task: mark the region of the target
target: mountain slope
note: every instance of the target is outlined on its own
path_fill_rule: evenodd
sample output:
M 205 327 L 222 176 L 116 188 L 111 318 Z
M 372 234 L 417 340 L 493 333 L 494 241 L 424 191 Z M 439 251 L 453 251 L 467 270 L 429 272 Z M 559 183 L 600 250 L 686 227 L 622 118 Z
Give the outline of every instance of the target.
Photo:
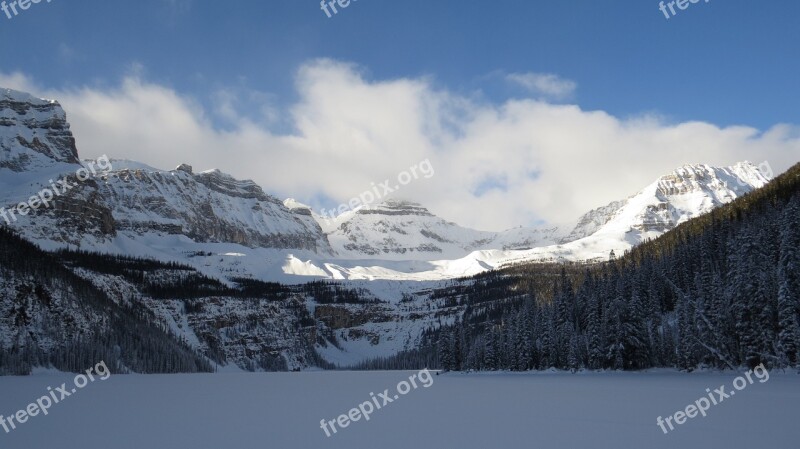
M 444 369 L 511 370 L 542 369 L 591 369 L 636 370 L 657 367 L 673 367 L 691 371 L 699 366 L 737 370 L 741 367 L 772 369 L 800 367 L 800 188 L 800 163 L 763 188 L 702 216 L 685 222 L 659 238 L 647 242 L 617 260 L 589 267 L 564 267 L 549 295 L 526 287 L 540 275 L 539 264 L 522 265 L 496 274 L 497 278 L 516 279 L 515 286 L 494 297 L 511 299 L 497 308 L 492 315 L 468 313 L 461 319 L 470 326 L 450 326 L 439 333 L 431 350 L 441 354 Z M 519 298 L 519 290 L 529 290 L 530 296 Z
M 702 165 L 685 166 L 661 178 L 637 194 L 584 215 L 569 235 L 560 228 L 518 228 L 498 233 L 468 229 L 439 218 L 419 204 L 392 199 L 373 207 L 357 209 L 327 222 L 304 205 L 292 200 L 281 202 L 251 181 L 241 181 L 215 170 L 197 173 L 185 164 L 172 171 L 158 170 L 133 161 L 111 160 L 112 169 L 84 182 L 77 182 L 75 172 L 81 166 L 65 114 L 56 102 L 36 99 L 26 94 L 5 90 L 0 105 L 0 181 L 6 188 L 0 192 L 0 207 L 12 207 L 47 186 L 49 180 L 65 176 L 78 186 L 56 199 L 51 208 L 43 208 L 28 216 L 21 216 L 10 225 L 26 237 L 49 249 L 69 246 L 105 252 L 180 261 L 221 277 L 239 276 L 275 280 L 312 276 L 342 279 L 432 280 L 466 276 L 512 263 L 528 261 L 605 260 L 613 249 L 617 254 L 761 186 L 768 180 L 752 164 L 742 163 L 725 169 Z
M 328 237 L 338 256 L 345 259 L 435 260 L 462 258 L 475 250 L 490 249 L 519 249 L 552 244 L 560 239 L 559 229 L 518 228 L 503 232 L 488 232 L 465 228 L 436 216 L 420 204 L 408 201 L 389 199 L 373 207 L 361 208 L 337 219 L 338 226 L 328 233 Z
M 577 227 L 558 245 L 539 248 L 530 251 L 500 254 L 495 257 L 496 261 L 493 265 L 541 260 L 598 261 L 606 260 L 612 251 L 620 255 L 647 240 L 656 238 L 679 225 L 709 212 L 766 185 L 770 180 L 767 173 L 763 173 L 752 163 L 742 162 L 730 167 L 713 167 L 701 164 L 684 166 L 658 179 L 638 193 L 624 200 L 614 202 L 590 212 L 579 219 Z
M 104 360 L 114 372 L 139 372 L 143 373 L 212 371 L 210 363 L 149 320 L 146 310 L 134 304 L 123 306 L 113 301 L 99 289 L 69 271 L 52 255 L 44 252 L 0 226 L 0 374 L 28 374 L 33 366 L 53 367 L 67 371 L 81 371 L 98 360 Z
M 132 241 L 149 239 L 152 244 L 169 247 L 179 241 L 190 252 L 193 243 L 229 243 L 250 247 L 303 250 L 329 255 L 331 250 L 321 229 L 310 215 L 294 213 L 251 181 L 241 181 L 215 170 L 194 174 L 190 166 L 183 165 L 172 171 L 157 170 L 135 162 L 114 160 L 96 166 L 110 169 L 84 180 L 79 180 L 76 171 L 83 167 L 65 114 L 57 102 L 37 99 L 25 93 L 0 89 L 0 187 L 0 206 L 9 209 L 52 186 L 52 180 L 66 180 L 75 187 L 55 198 L 50 207 L 41 207 L 33 213 L 6 218 L 8 224 L 27 237 L 51 249 L 69 245 L 120 253 L 129 252 Z
M 234 243 L 250 247 L 290 249 L 304 249 L 328 254 L 330 250 L 320 228 L 310 216 L 294 213 L 288 209 L 276 198 L 266 194 L 253 181 L 240 181 L 217 170 L 194 174 L 190 166 L 183 165 L 172 171 L 137 169 L 116 169 L 105 176 L 98 192 L 112 210 L 117 232 L 135 236 L 154 233 L 184 236 L 196 242 L 217 242 Z
M 329 235 L 329 240 L 341 258 L 379 258 L 409 260 L 424 260 L 449 258 L 469 252 L 472 248 L 484 244 L 493 237 L 493 233 L 470 230 L 436 217 L 419 204 L 405 201 L 388 200 L 376 206 L 358 209 L 352 216 Z
M 770 180 L 753 163 L 743 162 L 730 167 L 719 168 L 706 165 L 686 165 L 660 178 L 637 194 L 625 200 L 613 202 L 604 207 L 593 210 L 579 219 L 578 225 L 564 241 L 565 243 L 600 233 L 637 232 L 642 236 L 646 236 L 650 233 L 662 233 L 690 219 L 707 213 L 717 207 L 765 185 Z
M 57 164 L 78 164 L 78 152 L 65 113 L 57 101 L 38 99 L 28 94 L 8 89 L 0 89 L 0 154 L 0 167 L 17 173 L 51 167 Z
M 434 216 L 417 203 L 387 202 L 370 212 L 361 210 L 352 213 L 328 236 L 338 254 L 345 254 L 348 258 L 335 260 L 292 261 L 287 270 L 299 275 L 328 273 L 334 279 L 438 280 L 471 275 L 515 263 L 607 260 L 612 251 L 620 255 L 646 240 L 655 238 L 683 223 L 707 213 L 765 185 L 770 179 L 753 164 L 744 161 L 731 167 L 718 168 L 705 165 L 687 165 L 659 178 L 638 193 L 624 200 L 617 201 L 584 215 L 568 237 L 562 237 L 559 229 L 537 229 L 523 228 L 502 233 L 482 233 L 465 229 Z M 524 236 L 532 234 L 533 238 L 526 245 Z M 418 251 L 420 247 L 431 250 L 427 253 Z M 392 263 L 382 262 L 380 258 L 391 259 Z

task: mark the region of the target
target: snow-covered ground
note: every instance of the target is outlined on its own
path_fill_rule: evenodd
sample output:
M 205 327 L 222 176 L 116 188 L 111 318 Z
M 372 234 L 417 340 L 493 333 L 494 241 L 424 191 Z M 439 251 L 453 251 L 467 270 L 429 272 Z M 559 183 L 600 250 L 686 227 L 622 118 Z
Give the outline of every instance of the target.
M 0 427 L 0 447 L 13 449 L 48 448 L 81 449 L 96 447 L 116 449 L 383 448 L 620 448 L 796 448 L 800 439 L 800 375 L 772 372 L 767 383 L 756 382 L 708 411 L 708 416 L 691 419 L 666 436 L 656 424 L 656 417 L 672 415 L 723 384 L 731 391 L 735 373 L 706 373 L 684 374 L 672 372 L 567 374 L 563 373 L 532 373 L 452 374 L 434 376 L 429 389 L 420 387 L 374 413 L 369 421 L 359 420 L 328 439 L 320 427 L 320 419 L 332 420 L 388 388 L 392 395 L 399 381 L 407 380 L 413 372 L 308 372 L 279 374 L 222 373 L 213 375 L 133 376 L 116 375 L 103 382 L 96 381 L 50 409 L 49 416 L 38 415 L 7 435 Z M 64 382 L 72 383 L 72 375 L 47 373 L 26 377 L 0 378 L 0 413 L 10 415 Z

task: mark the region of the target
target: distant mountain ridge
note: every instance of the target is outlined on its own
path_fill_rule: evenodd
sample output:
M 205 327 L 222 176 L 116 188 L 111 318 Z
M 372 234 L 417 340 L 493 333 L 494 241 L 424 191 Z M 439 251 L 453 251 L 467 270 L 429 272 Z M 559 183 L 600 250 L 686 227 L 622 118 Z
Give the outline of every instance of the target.
M 686 165 L 660 178 L 637 194 L 624 200 L 612 202 L 606 206 L 591 211 L 580 218 L 576 227 L 564 240 L 565 243 L 587 237 L 600 232 L 613 232 L 623 230 L 633 230 L 645 235 L 649 233 L 663 233 L 692 218 L 704 214 L 745 194 L 762 187 L 770 181 L 771 175 L 761 172 L 757 166 L 749 162 L 741 162 L 731 167 L 713 167 L 704 164 Z
M 57 163 L 74 164 L 79 163 L 77 148 L 64 112 L 57 101 L 38 99 L 28 94 L 8 89 L 0 89 L 0 148 L 2 152 L 0 159 L 0 168 L 5 168 L 14 172 L 22 172 L 51 166 Z
M 594 210 L 580 218 L 573 229 L 553 227 L 517 228 L 502 232 L 470 230 L 436 216 L 420 204 L 395 198 L 327 220 L 296 200 L 279 201 L 250 180 L 239 180 L 216 169 L 197 173 L 186 163 L 173 170 L 159 170 L 137 162 L 111 159 L 114 169 L 77 186 L 50 208 L 42 209 L 11 224 L 22 235 L 46 248 L 78 247 L 89 250 L 180 261 L 223 274 L 276 279 L 287 276 L 357 279 L 441 279 L 472 274 L 516 262 L 534 260 L 601 260 L 612 250 L 622 252 L 647 239 L 657 237 L 677 225 L 766 184 L 770 180 L 749 162 L 723 168 L 689 164 L 665 175 L 635 195 Z M 37 99 L 30 95 L 3 88 L 0 100 L 0 181 L 0 207 L 10 207 L 33 194 L 59 174 L 68 175 L 82 166 L 66 115 L 57 101 Z
M 173 170 L 159 170 L 138 162 L 112 159 L 113 169 L 79 184 L 53 204 L 10 224 L 19 236 L 0 229 L 5 261 L 0 267 L 0 366 L 8 372 L 26 372 L 38 363 L 79 370 L 83 365 L 74 356 L 99 349 L 122 370 L 145 372 L 206 371 L 216 367 L 251 370 L 295 370 L 339 364 L 347 366 L 408 351 L 420 351 L 389 362 L 402 369 L 414 360 L 435 361 L 437 352 L 430 352 L 444 328 L 458 326 L 460 322 L 487 323 L 490 333 L 475 342 L 478 355 L 487 341 L 512 327 L 493 326 L 490 321 L 516 312 L 522 301 L 553 296 L 553 281 L 566 267 L 581 276 L 587 268 L 547 262 L 607 260 L 612 250 L 620 254 L 766 184 L 770 177 L 748 162 L 724 168 L 696 165 L 681 166 L 630 197 L 589 212 L 571 229 L 518 228 L 499 233 L 470 230 L 436 216 L 421 204 L 395 199 L 347 213 L 327 223 L 307 206 L 295 200 L 279 201 L 252 181 L 236 179 L 215 169 L 197 173 L 186 163 Z M 0 89 L 0 207 L 13 206 L 60 176 L 73 176 L 82 165 L 65 115 L 56 102 L 36 99 L 26 94 Z M 46 252 L 32 247 L 30 241 L 47 250 L 77 248 L 94 252 Z M 150 359 L 135 358 L 140 346 L 147 346 Z M 609 308 L 602 316 L 610 320 L 620 315 Z M 473 355 L 479 369 L 486 366 L 477 354 Z M 137 335 L 149 336 L 141 345 L 135 344 Z M 557 343 L 568 349 L 569 338 Z M 320 279 L 350 282 L 312 282 Z
M 22 235 L 47 247 L 79 246 L 83 248 L 124 252 L 127 241 L 150 237 L 165 239 L 183 239 L 200 243 L 232 243 L 252 247 L 306 250 L 329 255 L 331 250 L 320 228 L 311 217 L 294 213 L 251 181 L 241 181 L 215 170 L 196 174 L 185 164 L 172 171 L 156 170 L 139 163 L 112 160 L 112 170 L 86 182 L 82 182 L 58 200 L 52 208 L 43 208 L 34 215 L 22 217 L 12 224 Z M 0 171 L 5 170 L 0 179 L 0 184 L 10 184 L 0 194 L 0 206 L 12 206 L 36 193 L 55 177 L 69 176 L 82 166 L 65 113 L 57 102 L 37 99 L 25 93 L 4 89 L 0 98 Z
M 449 258 L 459 258 L 477 250 L 498 248 L 505 249 L 552 244 L 559 240 L 558 229 L 516 229 L 500 233 L 474 230 L 465 228 L 436 216 L 419 203 L 395 199 L 390 199 L 371 207 L 363 207 L 352 213 L 334 230 L 327 235 L 338 257 L 358 259 L 379 258 L 422 260 L 437 260 Z

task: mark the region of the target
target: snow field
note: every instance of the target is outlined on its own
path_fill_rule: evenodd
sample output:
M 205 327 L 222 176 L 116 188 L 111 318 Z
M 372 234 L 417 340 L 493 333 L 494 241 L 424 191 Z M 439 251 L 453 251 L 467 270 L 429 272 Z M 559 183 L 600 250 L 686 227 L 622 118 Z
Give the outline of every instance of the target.
M 387 388 L 392 389 L 415 372 L 398 372 L 317 372 L 262 374 L 226 373 L 210 375 L 116 375 L 87 389 L 44 416 L 8 434 L 0 434 L 0 447 L 14 449 L 103 447 L 121 449 L 377 448 L 597 448 L 607 449 L 796 447 L 800 432 L 796 423 L 800 405 L 800 375 L 772 371 L 769 382 L 753 384 L 732 399 L 712 408 L 706 417 L 694 418 L 665 436 L 655 420 L 683 408 L 704 394 L 706 389 L 730 384 L 739 372 L 681 374 L 669 370 L 644 373 L 524 373 L 448 374 L 436 376 L 430 388 L 421 388 L 373 414 L 370 420 L 355 422 L 329 439 L 321 429 L 319 420 L 336 416 Z M 26 377 L 0 378 L 0 413 L 10 413 L 40 396 L 46 387 L 71 379 L 73 375 L 47 373 Z

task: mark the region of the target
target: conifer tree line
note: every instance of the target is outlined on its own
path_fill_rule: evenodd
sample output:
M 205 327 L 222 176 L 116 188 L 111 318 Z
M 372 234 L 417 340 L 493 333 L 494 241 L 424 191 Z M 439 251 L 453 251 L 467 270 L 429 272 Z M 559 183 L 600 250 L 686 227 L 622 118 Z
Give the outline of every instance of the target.
M 53 255 L 22 239 L 6 228 L 0 226 L 0 291 L 12 294 L 8 297 L 0 298 L 0 308 L 12 326 L 13 345 L 0 347 L 0 374 L 24 375 L 30 373 L 32 367 L 44 366 L 70 372 L 80 372 L 104 360 L 112 372 L 166 373 L 189 372 L 210 372 L 214 369 L 211 363 L 173 335 L 152 323 L 152 312 L 135 304 L 119 306 L 89 282 L 79 277 L 69 270 Z M 76 316 L 90 323 L 90 330 L 75 323 Z M 36 335 L 30 334 L 25 330 L 34 324 L 40 332 Z
M 364 289 L 350 289 L 333 282 L 314 282 L 303 285 L 289 286 L 255 279 L 231 278 L 229 284 L 204 275 L 189 265 L 133 257 L 64 249 L 51 253 L 42 251 L 7 228 L 0 226 L 0 332 L 5 333 L 7 343 L 0 346 L 0 374 L 28 374 L 34 366 L 52 367 L 66 371 L 79 372 L 103 359 L 114 372 L 163 373 L 214 371 L 213 364 L 228 364 L 221 336 L 213 332 L 198 333 L 205 348 L 201 355 L 183 339 L 173 334 L 152 311 L 137 298 L 144 297 L 168 300 L 182 300 L 186 314 L 202 314 L 208 303 L 214 303 L 216 298 L 236 299 L 258 305 L 264 299 L 288 310 L 297 332 L 303 337 L 295 351 L 304 355 L 310 364 L 325 369 L 334 369 L 333 365 L 323 359 L 305 334 L 312 334 L 317 322 L 297 297 L 308 297 L 321 304 L 370 304 L 381 302 Z M 125 300 L 117 303 L 87 280 L 75 275 L 75 269 L 123 278 L 132 288 Z M 243 361 L 239 366 L 246 370 L 285 371 L 289 369 L 283 355 L 266 352 Z M 248 321 L 236 324 L 245 334 L 263 324 Z
M 55 252 L 57 258 L 69 266 L 84 268 L 98 273 L 121 276 L 136 286 L 146 295 L 158 299 L 184 299 L 188 300 L 212 296 L 223 296 L 237 298 L 267 298 L 277 301 L 285 300 L 293 294 L 302 294 L 312 297 L 319 304 L 372 304 L 382 302 L 363 288 L 353 289 L 343 287 L 340 283 L 327 281 L 315 281 L 293 286 L 247 278 L 235 277 L 229 279 L 234 287 L 198 272 L 194 267 L 176 262 L 166 262 L 129 256 L 113 255 L 81 250 L 63 249 Z
M 620 258 L 601 264 L 524 264 L 451 282 L 431 292 L 426 306 L 441 320 L 424 331 L 418 346 L 395 356 L 362 362 L 354 369 L 400 369 L 441 368 L 450 370 L 615 369 L 624 371 L 669 366 L 689 370 L 699 367 L 732 368 L 743 366 L 800 367 L 800 164 L 766 186 L 704 216 L 694 219 L 657 239 L 642 244 Z M 367 291 L 321 281 L 291 287 L 252 279 L 231 279 L 229 284 L 205 276 L 188 265 L 73 251 L 47 253 L 0 226 L 0 295 L 0 325 L 10 329 L 14 342 L 0 347 L 0 374 L 26 374 L 35 366 L 50 366 L 67 371 L 81 371 L 103 359 L 114 372 L 158 373 L 213 371 L 212 362 L 225 363 L 223 343 L 210 338 L 202 355 L 163 327 L 150 309 L 134 300 L 118 304 L 72 270 L 77 269 L 123 277 L 141 295 L 157 299 L 182 299 L 186 314 L 201 313 L 212 298 L 265 299 L 276 307 L 291 307 L 294 298 L 311 298 L 318 304 L 377 304 L 382 301 Z M 255 357 L 245 369 L 287 370 L 286 361 L 272 353 Z M 299 332 L 319 328 L 317 322 L 299 301 L 292 319 Z M 321 358 L 309 340 L 302 351 L 316 367 L 334 368 Z M 96 332 L 87 332 L 75 319 L 92 322 Z
M 637 370 L 655 367 L 674 367 L 690 371 L 698 367 L 731 368 L 764 364 L 768 367 L 799 367 L 800 361 L 800 165 L 795 166 L 766 187 L 638 247 L 620 259 L 586 269 L 578 275 L 566 268 L 553 282 L 550 296 L 533 289 L 488 319 L 477 320 L 467 311 L 458 323 L 440 328 L 435 344 L 440 366 L 448 370 L 525 370 L 554 368 L 567 370 L 590 369 Z

